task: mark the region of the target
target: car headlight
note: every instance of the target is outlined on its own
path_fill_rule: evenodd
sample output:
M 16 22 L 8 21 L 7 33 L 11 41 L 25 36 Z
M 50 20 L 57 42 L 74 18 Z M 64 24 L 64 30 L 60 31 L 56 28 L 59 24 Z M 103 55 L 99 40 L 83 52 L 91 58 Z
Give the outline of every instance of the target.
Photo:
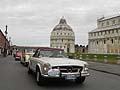
M 43 66 L 43 70 L 46 71 L 48 71 L 50 68 L 50 64 L 49 63 L 45 63 Z
M 88 71 L 88 64 L 84 64 L 84 71 Z
M 50 70 L 51 67 L 49 63 L 45 63 L 44 65 L 43 63 L 42 72 L 43 74 L 47 75 L 49 70 Z
M 88 68 L 88 64 L 84 64 L 84 67 L 87 68 Z

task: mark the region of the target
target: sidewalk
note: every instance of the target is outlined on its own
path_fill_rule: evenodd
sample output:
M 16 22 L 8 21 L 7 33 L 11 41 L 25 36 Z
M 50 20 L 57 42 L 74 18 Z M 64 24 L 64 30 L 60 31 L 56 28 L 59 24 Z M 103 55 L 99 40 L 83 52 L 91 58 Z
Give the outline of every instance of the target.
M 89 69 L 90 69 L 103 72 L 116 75 L 120 76 L 120 65 L 108 64 L 96 62 L 87 61 L 89 65 Z

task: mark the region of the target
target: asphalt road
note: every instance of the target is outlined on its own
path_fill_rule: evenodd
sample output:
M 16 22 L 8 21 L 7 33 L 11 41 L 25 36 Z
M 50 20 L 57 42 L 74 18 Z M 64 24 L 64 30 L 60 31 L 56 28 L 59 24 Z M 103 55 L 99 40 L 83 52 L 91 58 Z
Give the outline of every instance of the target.
M 34 75 L 28 75 L 27 70 L 27 68 L 22 65 L 21 65 L 19 61 L 15 61 L 12 57 L 2 58 L 0 56 L 0 90 L 120 90 L 120 76 L 118 76 L 110 74 L 100 72 L 91 70 L 89 70 L 90 75 L 82 85 L 78 85 L 71 81 L 63 81 L 53 80 L 49 80 L 47 84 L 44 86 L 38 86 L 36 83 Z

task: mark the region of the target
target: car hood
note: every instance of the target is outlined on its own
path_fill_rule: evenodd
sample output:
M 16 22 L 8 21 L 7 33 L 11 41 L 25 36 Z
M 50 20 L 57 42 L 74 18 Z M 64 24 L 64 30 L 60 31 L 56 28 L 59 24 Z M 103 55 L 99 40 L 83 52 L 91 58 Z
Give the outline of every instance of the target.
M 63 58 L 52 58 L 44 57 L 39 60 L 42 60 L 42 62 L 47 63 L 48 63 L 52 66 L 72 66 L 70 65 L 77 66 L 85 66 L 83 65 L 88 63 L 80 60 L 75 59 Z

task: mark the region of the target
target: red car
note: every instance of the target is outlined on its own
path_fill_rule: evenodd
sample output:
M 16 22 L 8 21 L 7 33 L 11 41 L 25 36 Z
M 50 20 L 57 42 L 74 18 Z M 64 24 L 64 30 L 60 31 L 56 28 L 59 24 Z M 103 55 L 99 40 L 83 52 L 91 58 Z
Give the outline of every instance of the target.
M 15 60 L 21 60 L 22 54 L 22 52 L 17 51 L 15 56 Z

